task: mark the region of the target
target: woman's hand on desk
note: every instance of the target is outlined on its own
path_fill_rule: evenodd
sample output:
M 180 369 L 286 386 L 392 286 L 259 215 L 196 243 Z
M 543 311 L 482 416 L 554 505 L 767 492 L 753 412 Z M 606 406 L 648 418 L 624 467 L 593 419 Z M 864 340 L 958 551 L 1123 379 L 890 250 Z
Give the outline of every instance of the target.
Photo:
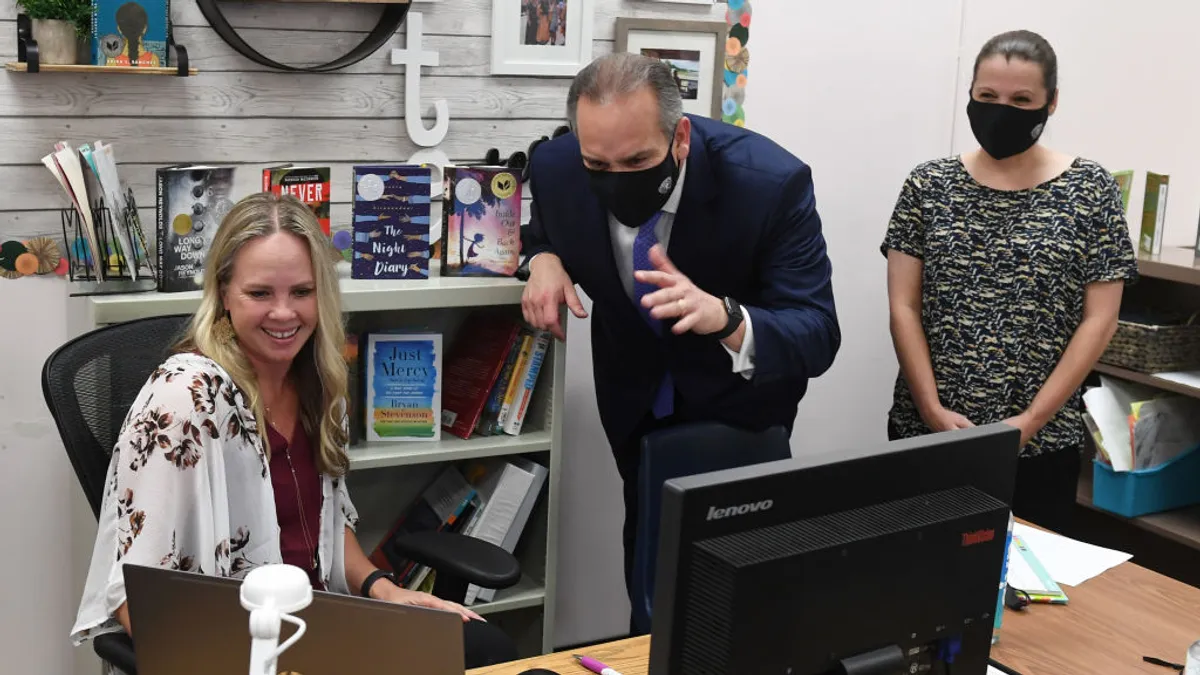
M 426 593 L 403 589 L 388 583 L 377 583 L 371 590 L 371 594 L 379 599 L 389 602 L 453 612 L 460 614 L 465 622 L 472 620 L 485 621 L 481 616 L 457 603 L 447 601 Z

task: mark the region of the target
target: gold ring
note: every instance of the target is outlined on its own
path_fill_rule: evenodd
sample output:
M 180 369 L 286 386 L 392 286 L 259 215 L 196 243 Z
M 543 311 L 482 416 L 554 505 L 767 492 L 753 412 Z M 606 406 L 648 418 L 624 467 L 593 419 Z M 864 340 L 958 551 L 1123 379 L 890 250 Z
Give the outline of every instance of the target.
M 684 310 L 685 312 L 684 300 L 683 298 L 679 298 L 677 301 L 678 307 L 681 314 Z

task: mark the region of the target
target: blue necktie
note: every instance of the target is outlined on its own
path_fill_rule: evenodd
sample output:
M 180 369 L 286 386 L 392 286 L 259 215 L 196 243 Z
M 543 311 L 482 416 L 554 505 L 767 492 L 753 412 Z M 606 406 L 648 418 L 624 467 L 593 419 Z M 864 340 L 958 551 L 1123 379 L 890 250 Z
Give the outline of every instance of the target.
M 659 211 L 640 227 L 634 242 L 632 255 L 634 271 L 644 270 L 651 271 L 655 269 L 649 258 L 649 251 L 658 241 L 654 228 L 663 212 Z M 674 392 L 673 381 L 670 371 L 665 371 L 653 404 L 652 409 L 656 419 L 660 419 L 672 413 Z M 649 310 L 642 305 L 642 297 L 659 289 L 656 285 L 639 281 L 634 277 L 634 302 L 644 319 L 655 333 L 662 336 L 662 322 L 650 315 Z

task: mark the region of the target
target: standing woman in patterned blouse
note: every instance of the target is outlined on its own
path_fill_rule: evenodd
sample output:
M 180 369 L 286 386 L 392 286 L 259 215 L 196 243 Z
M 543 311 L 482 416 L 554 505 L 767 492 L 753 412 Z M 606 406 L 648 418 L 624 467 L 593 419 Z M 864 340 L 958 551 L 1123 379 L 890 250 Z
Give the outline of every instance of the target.
M 313 588 L 454 612 L 463 616 L 467 668 L 516 658 L 516 650 L 503 634 L 460 605 L 393 585 L 367 558 L 354 533 L 358 518 L 343 479 L 348 467 L 346 413 L 348 375 L 342 353 L 345 337 L 333 249 L 311 210 L 293 197 L 259 193 L 241 200 L 222 221 L 208 254 L 201 303 L 182 341 L 147 381 L 129 410 L 113 452 L 90 569 L 72 637 L 76 644 L 102 633 L 123 630 L 137 639 L 130 625 L 122 568 L 127 562 L 239 579 L 256 566 L 283 562 L 306 571 Z
M 1073 510 L 1084 432 L 1079 388 L 1114 334 L 1125 281 L 1136 279 L 1136 264 L 1117 184 L 1109 172 L 1093 161 L 1056 152 L 1036 142 L 1058 103 L 1056 55 L 1045 39 L 1027 30 L 1000 34 L 985 43 L 976 60 L 967 111 L 972 130 L 982 149 L 917 165 L 904 182 L 881 250 L 887 257 L 891 332 L 900 367 L 888 422 L 889 438 L 896 439 L 1002 421 L 1021 429 L 1021 445 L 1013 507 L 1015 514 L 1047 527 L 1062 528 Z

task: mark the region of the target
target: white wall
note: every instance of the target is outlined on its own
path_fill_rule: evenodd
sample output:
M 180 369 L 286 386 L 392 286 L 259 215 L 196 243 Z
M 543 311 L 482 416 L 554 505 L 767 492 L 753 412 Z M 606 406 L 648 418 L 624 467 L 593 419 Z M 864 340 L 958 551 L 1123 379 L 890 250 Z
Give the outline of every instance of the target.
M 1194 81 L 1200 69 L 1200 42 L 1196 39 L 1195 26 L 1200 24 L 1200 3 L 1177 0 L 1149 0 L 1136 12 L 1123 2 L 1084 0 L 1012 0 L 1002 3 L 966 0 L 961 51 L 962 65 L 957 86 L 955 153 L 975 146 L 964 110 L 974 56 L 990 36 L 1004 31 L 1022 28 L 1040 33 L 1054 46 L 1059 62 L 1060 103 L 1047 128 L 1044 143 L 1058 150 L 1097 160 L 1109 170 L 1133 169 L 1137 173 L 1130 200 L 1131 231 L 1138 232 L 1146 170 L 1171 175 L 1164 246 L 1191 246 L 1195 243 L 1200 197 L 1200 93 Z

